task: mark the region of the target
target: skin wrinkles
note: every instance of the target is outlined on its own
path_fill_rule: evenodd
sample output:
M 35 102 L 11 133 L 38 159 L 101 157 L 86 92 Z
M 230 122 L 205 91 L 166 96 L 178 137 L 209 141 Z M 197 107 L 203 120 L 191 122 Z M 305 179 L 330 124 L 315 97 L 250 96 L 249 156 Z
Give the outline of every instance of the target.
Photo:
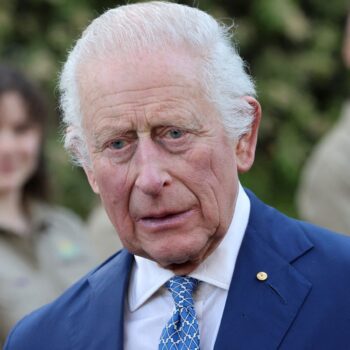
M 131 104 L 135 103 L 135 99 L 134 95 L 140 96 L 137 100 L 141 107 L 147 105 L 148 101 L 145 101 L 143 104 L 139 101 L 142 100 L 142 94 L 148 93 L 150 94 L 146 98 L 152 99 L 153 97 L 155 103 L 158 103 L 157 98 L 159 91 L 163 91 L 170 88 L 175 89 L 180 92 L 191 87 L 185 84 L 181 85 L 177 84 L 168 84 L 170 85 L 158 86 L 153 86 L 142 89 L 143 88 L 139 88 L 123 90 L 118 89 L 112 93 L 106 93 L 101 96 L 95 91 L 89 92 L 85 98 L 85 93 L 80 93 L 82 104 L 82 109 L 83 115 L 89 111 L 90 114 L 92 109 L 93 111 L 95 106 L 102 104 L 103 105 L 102 109 L 116 108 L 118 107 L 122 108 L 124 104 Z M 200 95 L 198 90 L 192 90 L 190 95 L 197 99 Z M 99 116 L 102 114 L 100 110 L 95 110 L 92 117 Z M 115 98 L 117 96 L 124 101 L 116 105 Z M 80 85 L 80 91 L 85 91 L 85 89 Z M 171 96 L 174 102 L 176 102 L 175 96 Z M 204 93 L 204 89 L 200 88 L 199 90 Z M 85 104 L 88 108 L 88 110 L 84 109 Z M 89 100 L 89 103 L 84 103 Z M 112 101 L 109 103 L 106 101 Z
M 222 124 L 218 113 L 210 103 L 197 81 L 197 62 L 186 54 L 160 52 L 152 56 L 142 55 L 131 75 L 127 58 L 120 57 L 88 67 L 87 72 L 97 70 L 99 76 L 86 74 L 85 83 L 81 88 L 82 99 L 86 105 L 83 124 L 87 135 L 88 150 L 91 158 L 91 168 L 84 168 L 93 190 L 100 195 L 105 208 L 125 247 L 132 253 L 156 261 L 159 265 L 172 270 L 177 274 L 187 274 L 197 267 L 207 256 L 211 254 L 223 238 L 232 219 L 238 186 L 238 168 L 248 169 L 255 146 L 255 137 L 243 137 L 236 143 L 230 140 Z M 127 137 L 116 147 L 95 148 L 107 144 L 120 137 Z M 91 95 L 95 102 L 93 111 L 89 109 Z M 116 113 L 111 106 L 118 106 Z
M 144 88 L 140 88 L 128 89 L 116 92 L 119 94 L 124 94 L 141 92 L 145 92 L 158 89 L 162 89 L 163 90 L 167 88 L 177 88 L 181 89 L 186 88 L 186 85 L 172 84 L 168 84 L 170 85 L 159 86 L 155 86 Z M 96 95 L 96 91 L 92 91 L 87 97 L 88 100 L 93 104 L 98 103 L 101 98 L 112 98 L 116 95 L 113 93 L 106 94 L 102 97 L 97 94 Z M 126 103 L 129 101 L 124 101 Z
M 138 89 L 134 91 L 128 91 L 128 92 L 117 90 L 112 94 L 108 94 L 102 97 L 98 98 L 91 102 L 89 102 L 89 114 L 91 114 L 93 118 L 97 117 L 101 118 L 105 116 L 112 115 L 116 117 L 120 117 L 124 115 L 125 112 L 128 112 L 128 107 L 131 106 L 132 110 L 138 108 L 142 109 L 146 106 L 152 107 L 152 102 L 157 107 L 156 112 L 161 111 L 165 103 L 169 105 L 169 109 L 178 102 L 178 98 L 175 96 L 169 96 L 167 101 L 160 102 L 158 98 L 158 92 L 162 88 L 158 87 L 140 90 L 142 89 Z M 186 111 L 186 104 L 188 105 L 188 109 L 191 114 L 189 101 L 181 101 L 183 107 Z M 192 90 L 190 93 L 192 98 L 198 99 L 198 92 Z M 184 86 L 177 92 L 180 92 L 186 87 Z M 146 92 L 150 96 L 144 96 Z M 171 88 L 170 84 L 167 88 Z M 176 89 L 176 85 L 172 86 Z M 124 113 L 120 113 L 121 110 Z
M 196 133 L 200 133 L 203 126 L 199 117 L 197 117 L 193 108 L 188 101 L 174 97 L 169 98 L 161 102 L 155 94 L 153 89 L 145 89 L 152 94 L 147 98 L 138 98 L 139 92 L 145 93 L 138 88 L 136 96 L 130 96 L 131 92 L 129 91 L 128 101 L 121 103 L 114 102 L 114 105 L 103 106 L 92 113 L 92 117 L 101 119 L 101 126 L 97 126 L 93 131 L 92 137 L 94 142 L 93 151 L 95 153 L 103 150 L 107 142 L 115 138 L 122 137 L 128 133 L 140 129 L 138 115 L 141 113 L 146 120 L 144 130 L 153 130 L 157 127 L 175 125 L 189 132 Z M 124 98 L 124 92 L 108 95 L 120 98 Z M 130 115 L 130 120 L 122 117 Z M 193 89 L 189 92 L 194 92 Z
M 213 233 L 208 237 L 208 241 L 206 245 L 203 250 L 203 253 L 199 256 L 194 255 L 187 258 L 190 260 L 190 263 L 187 263 L 185 268 L 190 269 L 194 268 L 209 255 L 213 251 L 210 248 L 216 247 L 220 242 L 221 240 L 217 235 L 220 231 L 221 227 L 220 226 L 220 213 L 218 209 L 214 215 L 211 215 L 210 219 L 212 222 L 213 227 L 209 230 Z M 167 266 L 165 263 L 164 267 L 169 268 L 173 270 L 177 273 L 181 274 L 183 267 L 176 264 L 170 262 Z M 203 183 L 203 179 L 201 178 L 196 179 L 192 178 L 191 181 L 195 181 L 199 187 Z M 209 189 L 213 194 L 216 191 L 211 186 Z M 218 207 L 218 203 L 216 200 L 215 196 L 213 196 L 215 202 L 215 206 Z M 204 211 L 202 207 L 197 210 L 201 213 Z M 190 160 L 196 164 L 196 159 L 194 158 Z M 197 199 L 200 203 L 200 199 L 198 196 Z M 203 216 L 202 218 L 204 221 L 205 219 Z
M 206 244 L 204 253 L 199 257 L 195 257 L 195 260 L 190 263 L 189 266 L 196 266 L 196 261 L 200 261 L 206 257 L 209 253 L 208 248 L 213 244 L 217 245 L 221 240 L 220 240 L 215 237 L 215 233 L 220 229 L 219 221 L 221 220 L 219 219 L 213 223 L 210 229 L 212 232 L 211 236 Z M 202 186 L 204 181 L 203 177 L 199 176 L 197 177 L 192 175 L 187 178 L 182 178 L 182 182 L 186 183 L 189 181 L 195 182 L 198 187 Z M 198 160 L 196 159 L 193 151 L 189 150 L 188 160 L 192 163 L 197 164 Z M 165 262 L 162 266 L 174 269 L 177 268 L 178 270 L 178 266 L 171 263 Z M 150 206 L 156 206 L 157 200 L 156 198 L 152 203 L 149 203 Z M 200 213 L 204 210 L 200 207 L 196 210 Z M 210 159 L 210 155 L 203 157 L 206 159 Z M 176 179 L 177 179 L 176 174 L 170 174 Z M 130 168 L 131 165 L 129 163 L 128 173 L 131 171 Z M 207 190 L 210 190 L 212 194 L 215 191 L 210 188 Z M 215 201 L 217 206 L 217 202 L 214 195 L 212 195 Z M 212 217 L 219 216 L 218 212 Z M 197 195 L 196 200 L 200 202 Z M 190 192 L 192 188 L 188 188 Z M 192 255 L 188 258 L 192 259 Z M 207 165 L 202 165 L 205 166 Z
M 85 89 L 88 85 L 100 79 L 107 69 L 111 61 L 116 59 L 111 57 L 110 59 L 106 59 L 101 62 L 93 58 L 86 60 L 77 67 L 78 84 L 78 88 L 81 101 L 82 114 L 85 115 L 91 113 L 91 109 L 98 105 L 100 102 L 106 104 L 100 99 L 106 99 L 110 98 L 115 104 L 115 95 L 119 94 L 121 99 L 131 103 L 135 101 L 134 97 L 127 98 L 130 93 L 138 93 L 142 92 L 146 93 L 154 91 L 153 96 L 157 97 L 160 91 L 168 90 L 169 88 L 176 89 L 176 92 L 182 92 L 186 89 L 192 88 L 191 95 L 194 99 L 203 94 L 209 98 L 206 94 L 205 90 L 198 78 L 201 74 L 200 63 L 193 67 L 190 67 L 192 79 L 184 79 L 187 75 L 187 69 L 182 72 L 176 73 L 171 78 L 168 83 L 160 84 L 157 79 L 150 77 L 149 86 L 131 85 L 121 87 L 120 81 L 113 75 L 106 74 L 109 81 L 114 85 L 115 89 L 106 91 L 101 94 L 99 90 L 95 89 Z M 140 69 L 140 65 L 153 55 L 149 53 L 141 54 L 136 54 L 131 57 L 128 56 L 125 62 L 129 62 L 124 68 L 125 76 L 142 76 L 144 69 Z M 167 71 L 162 70 L 163 61 L 158 64 L 158 75 L 168 75 Z M 193 62 L 200 61 L 196 54 L 191 59 Z M 180 51 L 186 50 L 186 57 L 188 48 L 179 48 Z M 173 56 L 172 61 L 177 61 L 177 57 Z M 99 71 L 93 68 L 99 66 Z M 195 82 L 196 87 L 191 86 Z M 84 117 L 82 121 L 84 127 Z M 180 61 L 174 64 L 181 63 Z
M 175 126 L 180 128 L 188 132 L 199 134 L 203 127 L 198 118 L 193 118 L 191 123 L 185 122 L 194 114 L 190 111 L 185 109 L 178 109 L 174 115 L 170 108 L 157 112 L 153 113 L 148 117 L 145 116 L 147 123 L 145 130 L 149 130 L 156 134 L 157 129 Z M 102 126 L 93 131 L 93 135 L 92 135 L 94 144 L 95 152 L 102 151 L 106 142 L 118 138 L 137 131 L 137 113 L 130 110 L 130 115 L 134 115 L 135 122 L 126 123 L 121 119 L 122 115 L 113 114 L 110 116 L 106 116 L 102 122 L 101 121 Z M 124 115 L 128 115 L 129 113 L 125 111 Z M 175 123 L 171 121 L 176 121 L 176 126 Z

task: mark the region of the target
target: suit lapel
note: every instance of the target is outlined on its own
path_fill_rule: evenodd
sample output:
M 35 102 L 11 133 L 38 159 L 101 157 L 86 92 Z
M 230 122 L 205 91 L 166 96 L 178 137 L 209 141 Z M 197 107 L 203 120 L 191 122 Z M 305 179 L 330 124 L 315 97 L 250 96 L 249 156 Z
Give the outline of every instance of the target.
M 215 350 L 233 349 L 276 349 L 291 325 L 309 292 L 312 285 L 290 264 L 311 249 L 312 245 L 295 222 L 287 218 L 273 209 L 268 207 L 255 198 L 252 194 L 248 193 L 251 201 L 251 212 L 249 222 L 237 261 L 215 346 Z M 261 282 L 257 277 L 257 273 L 262 271 L 267 273 L 267 279 Z
M 127 290 L 131 266 L 132 266 L 133 256 L 123 249 L 120 253 L 110 259 L 88 278 L 89 288 L 85 288 L 88 294 L 87 298 L 79 298 L 82 300 L 88 300 L 87 304 L 82 306 L 77 315 L 71 315 L 72 321 L 71 326 L 75 328 L 74 335 L 76 333 L 74 349 L 107 350 L 123 350 L 123 323 L 125 294 Z

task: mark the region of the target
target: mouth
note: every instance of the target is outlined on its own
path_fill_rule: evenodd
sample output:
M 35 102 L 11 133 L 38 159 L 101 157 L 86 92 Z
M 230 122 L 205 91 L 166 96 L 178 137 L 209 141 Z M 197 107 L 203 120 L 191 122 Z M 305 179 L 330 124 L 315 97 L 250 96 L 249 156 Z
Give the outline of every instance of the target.
M 179 226 L 185 222 L 193 212 L 193 210 L 188 210 L 176 212 L 169 212 L 155 213 L 141 217 L 136 221 L 139 225 L 143 226 L 143 228 L 152 230 L 163 230 L 167 229 L 176 228 L 176 226 Z
M 10 173 L 16 170 L 15 166 L 12 164 L 6 163 L 2 163 L 1 165 L 0 163 L 0 172 L 6 173 Z

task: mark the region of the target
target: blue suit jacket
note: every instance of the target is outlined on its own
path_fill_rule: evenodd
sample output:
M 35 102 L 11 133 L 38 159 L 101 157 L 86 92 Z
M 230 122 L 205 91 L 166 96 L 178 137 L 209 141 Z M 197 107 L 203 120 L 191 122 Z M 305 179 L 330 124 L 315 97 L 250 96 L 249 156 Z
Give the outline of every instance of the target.
M 350 349 L 350 239 L 311 225 L 291 219 L 259 201 L 255 196 L 249 193 L 252 206 L 247 230 L 240 250 L 215 346 L 215 350 L 294 349 Z M 5 350 L 117 350 L 123 348 L 123 309 L 133 257 L 126 250 L 122 250 L 66 291 L 60 298 L 26 317 L 16 325 L 9 336 L 5 346 Z M 269 278 L 265 281 L 259 281 L 255 275 L 260 271 L 266 271 Z

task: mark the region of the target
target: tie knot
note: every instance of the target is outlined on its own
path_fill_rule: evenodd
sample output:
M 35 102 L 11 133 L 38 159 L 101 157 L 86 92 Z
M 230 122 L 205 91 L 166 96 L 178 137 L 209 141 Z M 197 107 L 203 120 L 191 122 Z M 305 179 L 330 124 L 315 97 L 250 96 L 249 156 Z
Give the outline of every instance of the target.
M 175 276 L 169 280 L 165 285 L 172 295 L 176 307 L 181 308 L 193 307 L 194 305 L 193 296 L 193 292 L 197 286 L 199 282 L 197 279 L 191 277 L 185 276 Z

